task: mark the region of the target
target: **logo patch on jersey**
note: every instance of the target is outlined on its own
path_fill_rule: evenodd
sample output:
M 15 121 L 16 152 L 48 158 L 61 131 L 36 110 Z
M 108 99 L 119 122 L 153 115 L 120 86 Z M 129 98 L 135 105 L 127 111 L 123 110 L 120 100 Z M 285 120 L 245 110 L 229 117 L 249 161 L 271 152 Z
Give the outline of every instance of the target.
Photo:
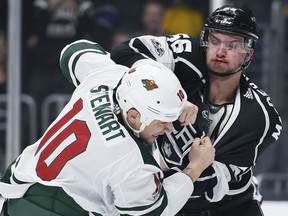
M 183 160 L 188 161 L 188 156 L 190 149 L 191 146 L 194 140 L 194 137 L 199 137 L 195 128 L 191 125 L 184 126 L 184 127 L 177 123 L 178 124 L 174 123 L 176 124 L 173 124 L 174 127 L 171 133 L 167 133 L 159 144 L 160 144 L 159 150 L 160 150 L 167 164 L 169 165 L 173 164 L 173 166 L 182 166 L 183 162 Z
M 207 120 L 209 119 L 209 117 L 208 110 L 203 110 L 202 113 L 202 117 Z
M 147 90 L 148 91 L 158 88 L 158 86 L 155 82 L 154 80 L 143 79 L 142 81 L 143 85 Z
M 248 88 L 248 89 L 244 96 L 245 97 L 249 99 L 253 99 L 254 98 L 252 92 L 250 88 Z
M 158 56 L 162 56 L 164 53 L 164 49 L 162 48 L 160 43 L 154 39 L 151 39 L 151 41 L 155 49 L 155 53 L 156 52 Z
M 168 158 L 170 157 L 172 153 L 171 148 L 171 144 L 167 142 L 165 142 L 163 146 L 163 149 L 165 153 Z
M 159 196 L 161 192 L 162 186 L 162 184 L 159 177 L 159 176 L 158 172 L 157 174 L 154 174 L 154 180 L 156 187 L 155 191 L 152 193 L 152 197 L 155 199 L 157 199 Z

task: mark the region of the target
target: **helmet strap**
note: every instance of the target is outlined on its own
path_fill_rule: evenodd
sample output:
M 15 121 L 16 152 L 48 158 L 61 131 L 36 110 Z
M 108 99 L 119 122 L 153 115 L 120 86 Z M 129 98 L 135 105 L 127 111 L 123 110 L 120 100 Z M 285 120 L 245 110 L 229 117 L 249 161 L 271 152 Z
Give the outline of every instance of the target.
M 213 75 L 221 77 L 225 77 L 228 76 L 233 75 L 239 72 L 243 69 L 242 65 L 239 69 L 239 70 L 236 71 L 231 73 L 232 72 L 221 73 L 210 70 L 209 69 L 209 73 L 213 74 Z

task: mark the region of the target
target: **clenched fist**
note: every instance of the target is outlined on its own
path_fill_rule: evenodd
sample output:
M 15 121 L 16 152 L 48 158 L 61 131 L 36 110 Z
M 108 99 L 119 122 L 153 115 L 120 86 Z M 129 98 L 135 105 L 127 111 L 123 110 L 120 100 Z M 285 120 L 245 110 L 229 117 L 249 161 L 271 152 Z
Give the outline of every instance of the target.
M 189 154 L 189 161 L 190 161 L 184 172 L 192 178 L 193 182 L 197 179 L 206 168 L 214 161 L 215 155 L 215 149 L 213 146 L 209 137 L 205 137 L 201 139 L 197 138 L 195 139 L 191 147 Z

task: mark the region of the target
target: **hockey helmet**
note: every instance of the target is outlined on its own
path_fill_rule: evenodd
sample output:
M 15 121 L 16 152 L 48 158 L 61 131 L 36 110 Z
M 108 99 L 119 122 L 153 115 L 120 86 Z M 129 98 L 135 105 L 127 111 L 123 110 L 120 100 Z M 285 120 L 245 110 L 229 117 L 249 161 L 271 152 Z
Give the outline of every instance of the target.
M 165 122 L 172 122 L 177 120 L 182 111 L 187 100 L 187 96 L 178 79 L 172 71 L 165 66 L 157 62 L 144 65 L 137 66 L 126 73 L 125 73 L 117 90 L 116 95 L 120 108 L 125 112 L 129 111 L 131 108 L 135 108 L 141 115 L 141 124 L 148 125 L 154 120 L 159 120 Z
M 246 9 L 242 9 L 226 5 L 215 10 L 207 19 L 203 29 L 200 36 L 201 44 L 205 46 L 207 42 L 209 33 L 211 31 L 222 32 L 235 35 L 241 36 L 244 38 L 244 42 L 247 48 L 253 48 L 258 39 L 258 30 L 256 20 L 251 10 Z

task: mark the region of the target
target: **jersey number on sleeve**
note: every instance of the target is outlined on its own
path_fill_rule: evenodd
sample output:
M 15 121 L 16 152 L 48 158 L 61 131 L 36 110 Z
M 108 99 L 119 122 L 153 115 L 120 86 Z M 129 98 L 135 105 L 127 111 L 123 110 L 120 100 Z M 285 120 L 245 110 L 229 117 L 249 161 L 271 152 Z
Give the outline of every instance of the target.
M 77 113 L 81 111 L 83 107 L 83 103 L 80 98 L 73 106 L 71 110 L 64 115 L 56 124 L 47 131 L 45 135 L 42 139 L 37 150 L 36 151 L 35 155 L 40 151 L 38 150 L 43 149 L 40 155 L 36 168 L 37 175 L 43 180 L 49 181 L 55 179 L 67 162 L 75 157 L 85 151 L 89 140 L 91 135 L 86 122 L 75 119 L 69 124 L 66 126 L 65 124 L 74 117 Z M 47 166 L 47 159 L 58 147 L 61 148 L 61 144 L 66 146 Z M 69 139 L 65 139 L 68 137 L 74 133 L 76 140 L 70 141 L 72 143 L 67 143 Z M 56 134 L 64 125 L 64 129 L 60 133 L 51 140 L 50 140 L 52 136 Z
M 171 49 L 172 47 L 173 52 L 178 53 L 187 52 L 191 52 L 192 50 L 192 45 L 190 39 L 189 41 L 189 36 L 185 34 L 177 34 L 179 35 L 175 35 L 172 37 L 167 39 L 170 43 Z

